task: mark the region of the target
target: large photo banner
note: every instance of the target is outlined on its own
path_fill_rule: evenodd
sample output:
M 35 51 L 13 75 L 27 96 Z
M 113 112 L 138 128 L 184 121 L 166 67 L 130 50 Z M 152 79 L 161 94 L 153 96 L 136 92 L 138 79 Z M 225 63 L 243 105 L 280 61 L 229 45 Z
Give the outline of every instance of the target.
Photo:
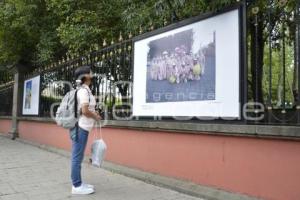
M 225 13 L 201 20 L 148 37 L 135 40 L 134 46 L 133 116 L 182 116 L 199 117 L 203 116 L 208 117 L 240 117 L 240 30 L 239 9 L 235 9 Z
M 38 115 L 39 113 L 39 106 L 40 88 L 40 76 L 37 76 L 35 77 L 24 81 L 23 103 L 23 107 L 22 112 L 23 115 Z

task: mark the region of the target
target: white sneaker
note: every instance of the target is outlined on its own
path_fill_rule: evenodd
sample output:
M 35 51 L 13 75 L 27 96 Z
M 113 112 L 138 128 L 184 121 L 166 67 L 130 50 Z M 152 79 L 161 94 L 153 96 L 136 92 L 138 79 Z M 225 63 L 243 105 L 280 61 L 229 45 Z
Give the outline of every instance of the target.
M 83 183 L 81 184 L 85 187 L 94 189 L 94 186 L 89 184 Z
M 77 187 L 72 186 L 72 194 L 75 195 L 86 195 L 94 193 L 94 189 L 93 188 L 89 188 L 85 186 L 82 184 L 81 186 Z

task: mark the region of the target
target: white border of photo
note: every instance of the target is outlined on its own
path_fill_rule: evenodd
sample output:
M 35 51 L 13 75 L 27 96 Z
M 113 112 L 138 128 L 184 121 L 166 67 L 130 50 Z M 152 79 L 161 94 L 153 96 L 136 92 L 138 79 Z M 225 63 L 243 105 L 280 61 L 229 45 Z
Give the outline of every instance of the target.
M 240 118 L 240 55 L 239 10 L 236 9 L 231 11 L 175 29 L 134 42 L 134 65 L 133 98 L 133 116 L 171 116 L 210 117 L 218 117 Z M 216 32 L 216 77 L 215 100 L 195 101 L 173 102 L 164 102 L 146 103 L 147 56 L 149 49 L 148 42 L 187 30 L 192 28 L 195 29 L 197 33 L 203 32 L 204 33 Z

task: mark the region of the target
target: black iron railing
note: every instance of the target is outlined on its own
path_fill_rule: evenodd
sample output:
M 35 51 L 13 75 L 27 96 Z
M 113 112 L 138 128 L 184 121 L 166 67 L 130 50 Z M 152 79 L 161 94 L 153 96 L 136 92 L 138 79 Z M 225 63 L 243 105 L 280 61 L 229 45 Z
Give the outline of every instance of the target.
M 7 70 L 0 70 L 0 87 L 2 86 L 11 84 L 13 81 L 13 73 Z
M 4 87 L 0 88 L 0 97 L 1 101 L 0 112 L 0 116 L 11 116 L 12 114 L 13 100 L 12 102 L 13 96 L 13 85 L 11 84 Z
M 12 112 L 12 108 L 13 104 L 12 105 L 13 93 L 13 82 L 14 84 L 13 78 L 13 74 L 7 70 L 0 70 L 0 97 L 1 101 L 0 108 L 0 116 L 11 116 Z
M 40 102 L 40 117 L 50 117 L 51 111 L 51 105 L 54 103 L 60 102 L 62 98 L 71 87 L 75 87 L 74 71 L 78 67 L 84 65 L 90 65 L 94 74 L 94 79 L 91 88 L 93 93 L 97 98 L 98 105 L 107 109 L 109 117 L 112 118 L 112 110 L 115 105 L 119 111 L 114 113 L 120 114 L 122 117 L 130 115 L 130 111 L 123 111 L 125 105 L 124 104 L 132 101 L 131 96 L 132 91 L 130 82 L 132 81 L 132 64 L 131 62 L 132 40 L 127 40 L 116 44 L 109 46 L 97 51 L 93 51 L 87 55 L 79 57 L 75 59 L 66 58 L 63 62 L 60 62 L 56 65 L 53 64 L 25 75 L 24 79 L 39 75 L 41 76 L 41 81 L 40 85 L 41 89 Z

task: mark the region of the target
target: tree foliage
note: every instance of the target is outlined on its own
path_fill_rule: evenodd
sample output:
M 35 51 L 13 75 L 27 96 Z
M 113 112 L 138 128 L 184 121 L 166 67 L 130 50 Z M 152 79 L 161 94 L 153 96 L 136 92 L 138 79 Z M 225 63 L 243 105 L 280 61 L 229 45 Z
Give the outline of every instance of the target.
M 0 2 L 0 66 L 6 66 L 23 65 L 26 67 L 43 65 L 56 60 L 67 53 L 72 54 L 77 54 L 89 50 L 92 45 L 99 44 L 105 38 L 110 39 L 117 36 L 122 29 L 121 10 L 123 5 L 121 0 L 80 0 L 76 1 L 70 0 L 4 0 Z
M 39 16 L 42 9 L 39 4 L 39 0 L 26 1 L 22 0 L 9 0 L 0 2 L 0 66 L 6 65 L 25 64 L 29 63 L 34 59 L 37 45 L 39 41 L 38 39 L 40 36 L 39 28 L 41 24 L 40 20 L 35 16 Z

